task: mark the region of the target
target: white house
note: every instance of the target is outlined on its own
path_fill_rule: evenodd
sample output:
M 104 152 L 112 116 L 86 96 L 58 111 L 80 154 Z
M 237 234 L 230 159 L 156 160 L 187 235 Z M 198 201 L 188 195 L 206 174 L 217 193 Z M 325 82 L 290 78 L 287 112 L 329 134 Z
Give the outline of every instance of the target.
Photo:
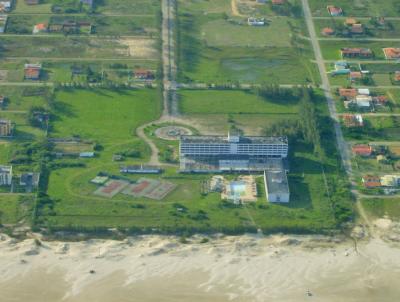
M 268 201 L 274 203 L 288 203 L 290 199 L 290 193 L 287 176 L 284 171 L 264 171 L 264 180 L 267 198 Z
M 10 186 L 12 183 L 12 178 L 13 174 L 12 170 L 12 166 L 0 166 L 0 186 Z

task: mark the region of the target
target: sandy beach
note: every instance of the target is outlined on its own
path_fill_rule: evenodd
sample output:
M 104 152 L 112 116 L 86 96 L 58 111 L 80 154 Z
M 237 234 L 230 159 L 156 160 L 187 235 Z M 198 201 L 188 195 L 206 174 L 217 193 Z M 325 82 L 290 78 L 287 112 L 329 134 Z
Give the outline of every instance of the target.
M 181 244 L 177 237 L 161 236 L 145 236 L 131 237 L 122 241 L 104 240 L 92 240 L 80 242 L 38 242 L 33 239 L 18 241 L 5 235 L 0 235 L 0 301 L 65 301 L 69 302 L 102 301 L 194 301 L 325 301 L 396 301 L 400 293 L 400 247 L 399 242 L 400 226 L 386 219 L 381 219 L 375 223 L 379 236 L 359 241 L 356 248 L 353 241 L 319 236 L 286 236 L 282 235 L 268 236 L 249 235 L 241 236 L 215 236 L 206 243 L 201 243 L 202 236 L 195 236 L 186 244 Z

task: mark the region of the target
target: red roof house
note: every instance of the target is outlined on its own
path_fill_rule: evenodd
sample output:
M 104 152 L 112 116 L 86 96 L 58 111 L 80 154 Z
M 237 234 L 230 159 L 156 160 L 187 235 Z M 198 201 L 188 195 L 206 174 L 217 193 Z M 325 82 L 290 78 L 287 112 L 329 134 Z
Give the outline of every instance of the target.
M 369 188 L 375 188 L 383 186 L 381 184 L 381 182 L 380 177 L 371 175 L 366 175 L 362 177 L 362 180 L 364 187 Z
M 373 55 L 373 53 L 371 49 L 367 48 L 342 48 L 341 50 L 341 54 L 344 59 L 346 57 L 351 58 L 371 58 Z
M 339 92 L 340 97 L 345 97 L 343 98 L 350 99 L 355 98 L 358 94 L 357 89 L 353 88 L 341 88 L 340 87 Z
M 364 145 L 360 144 L 361 145 L 356 145 L 352 146 L 352 150 L 353 154 L 360 156 L 364 156 L 367 157 L 371 156 L 372 152 L 373 152 L 372 147 L 368 145 Z
M 333 6 L 334 5 L 330 5 L 326 7 L 328 8 L 327 9 L 330 15 L 333 16 L 341 16 L 343 14 L 343 10 L 339 7 Z
M 400 59 L 400 48 L 383 48 L 383 51 L 385 55 L 386 59 L 390 60 L 393 59 Z
M 326 28 L 323 28 L 321 32 L 323 34 L 321 35 L 328 36 L 333 35 L 335 32 L 335 30 L 329 27 L 324 27 Z

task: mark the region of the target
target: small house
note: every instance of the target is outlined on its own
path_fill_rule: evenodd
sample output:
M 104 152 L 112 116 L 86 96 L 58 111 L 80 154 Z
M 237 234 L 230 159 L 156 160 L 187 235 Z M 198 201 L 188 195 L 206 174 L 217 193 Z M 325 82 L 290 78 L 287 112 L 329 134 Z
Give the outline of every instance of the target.
M 365 95 L 369 96 L 370 94 L 370 90 L 366 88 L 360 88 L 357 90 L 359 95 Z
M 13 132 L 13 126 L 11 121 L 6 119 L 0 119 L 0 137 L 11 137 Z
M 6 13 L 10 11 L 12 6 L 12 5 L 11 1 L 0 1 L 0 13 Z
M 364 187 L 369 188 L 378 188 L 382 186 L 381 183 L 380 177 L 371 175 L 364 175 L 362 178 L 362 182 L 364 186 Z
M 383 51 L 386 59 L 389 60 L 400 59 L 400 48 L 383 48 Z
M 334 34 L 335 34 L 335 30 L 334 29 L 329 27 L 326 27 L 322 29 L 321 34 L 324 36 L 330 36 Z
M 79 157 L 82 158 L 91 158 L 95 157 L 95 153 L 93 152 L 81 152 L 80 154 L 79 152 Z
M 350 32 L 353 34 L 363 34 L 364 32 L 364 28 L 362 24 L 353 24 L 351 27 Z
M 36 24 L 33 29 L 33 34 L 44 33 L 42 32 L 47 32 L 48 28 L 48 25 L 44 23 L 38 23 L 40 24 Z
M 10 186 L 12 183 L 13 173 L 12 166 L 6 166 L 0 165 L 0 186 Z
M 341 56 L 344 58 L 369 58 L 373 57 L 373 53 L 371 49 L 367 48 L 341 48 Z
M 332 6 L 334 5 L 331 5 L 327 6 L 327 9 L 330 15 L 334 17 L 337 16 L 341 16 L 343 15 L 343 11 L 340 7 Z
M 349 75 L 349 79 L 350 81 L 354 81 L 361 80 L 363 78 L 363 74 L 362 73 L 358 71 L 353 71 L 355 72 L 350 72 Z
M 362 115 L 358 114 L 354 115 L 350 114 L 347 114 L 343 116 L 343 121 L 344 125 L 348 128 L 355 127 L 363 127 L 364 125 Z
M 339 96 L 348 100 L 355 98 L 358 95 L 357 90 L 358 89 L 350 88 L 340 88 L 339 91 Z
M 24 71 L 24 78 L 30 80 L 39 80 L 40 78 L 40 77 L 42 66 L 41 64 L 25 64 Z
M 151 70 L 145 69 L 136 69 L 134 72 L 134 76 L 136 79 L 149 80 L 153 79 L 155 78 L 154 74 Z
M 371 96 L 365 95 L 357 95 L 355 99 L 352 102 L 358 107 L 362 109 L 368 109 L 371 107 L 373 100 Z
M 265 19 L 266 18 L 261 18 L 249 17 L 248 20 L 248 25 L 253 26 L 264 26 L 266 24 Z
M 382 186 L 387 187 L 399 187 L 400 185 L 400 175 L 386 175 L 382 177 L 381 176 L 380 181 Z
M 27 191 L 31 192 L 32 190 L 33 189 L 38 187 L 40 178 L 40 174 L 39 173 L 27 172 L 29 173 L 25 173 L 21 174 L 20 179 L 20 186 L 26 187 Z
M 372 155 L 373 151 L 372 147 L 368 145 L 358 144 L 360 145 L 356 145 L 352 146 L 352 151 L 354 155 L 365 157 L 368 157 Z
M 355 18 L 346 18 L 345 23 L 344 21 L 344 25 L 348 26 L 352 26 L 359 23 L 358 22 Z

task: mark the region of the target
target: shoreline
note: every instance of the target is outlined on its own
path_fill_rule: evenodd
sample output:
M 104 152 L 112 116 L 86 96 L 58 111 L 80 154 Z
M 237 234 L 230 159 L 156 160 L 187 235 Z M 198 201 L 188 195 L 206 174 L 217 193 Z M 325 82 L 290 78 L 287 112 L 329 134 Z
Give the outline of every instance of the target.
M 231 236 L 219 235 L 212 238 L 198 235 L 189 238 L 187 243 L 180 243 L 179 237 L 151 235 L 129 237 L 121 241 L 97 239 L 76 242 L 46 241 L 27 239 L 21 241 L 0 234 L 0 290 L 6 301 L 56 301 L 81 302 L 89 300 L 102 301 L 125 301 L 127 296 L 134 295 L 135 299 L 128 301 L 156 301 L 165 296 L 165 301 L 265 301 L 269 299 L 279 301 L 308 301 L 311 297 L 318 301 L 334 301 L 340 295 L 342 301 L 393 301 L 400 291 L 395 284 L 400 276 L 400 259 L 398 255 L 400 244 L 400 224 L 386 219 L 378 219 L 375 224 L 379 236 L 360 240 L 355 248 L 353 240 L 343 238 L 311 235 L 274 235 L 264 236 L 248 234 L 241 236 Z M 119 294 L 114 294 L 117 287 Z M 376 300 L 371 300 L 371 294 Z

